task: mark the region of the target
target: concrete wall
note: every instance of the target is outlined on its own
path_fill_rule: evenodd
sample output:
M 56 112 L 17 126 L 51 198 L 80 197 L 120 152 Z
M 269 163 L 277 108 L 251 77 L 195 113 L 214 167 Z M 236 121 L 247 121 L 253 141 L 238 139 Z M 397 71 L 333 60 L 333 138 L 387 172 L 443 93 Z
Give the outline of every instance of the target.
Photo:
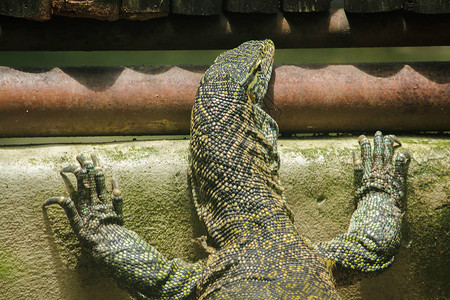
M 44 214 L 40 205 L 47 197 L 68 195 L 58 172 L 64 166 L 76 163 L 75 156 L 81 153 L 98 153 L 107 175 L 117 177 L 126 198 L 124 213 L 126 227 L 136 231 L 169 258 L 179 257 L 192 261 L 205 257 L 205 253 L 192 239 L 206 233 L 197 219 L 187 190 L 186 177 L 188 140 L 155 140 L 119 143 L 0 147 L 0 299 L 128 299 L 128 295 L 114 285 L 81 250 L 60 207 L 50 207 Z M 380 276 L 365 279 L 353 285 L 338 288 L 344 299 L 441 299 L 449 296 L 449 235 L 450 213 L 448 204 L 449 186 L 449 150 L 450 142 L 449 138 L 403 137 L 404 147 L 414 155 L 410 167 L 407 200 L 407 209 L 404 219 L 402 246 L 393 266 Z M 295 223 L 298 230 L 313 242 L 330 239 L 339 233 L 346 231 L 353 208 L 353 172 L 350 152 L 358 147 L 356 138 L 309 138 L 279 141 L 282 162 L 281 175 L 288 203 L 295 215 Z

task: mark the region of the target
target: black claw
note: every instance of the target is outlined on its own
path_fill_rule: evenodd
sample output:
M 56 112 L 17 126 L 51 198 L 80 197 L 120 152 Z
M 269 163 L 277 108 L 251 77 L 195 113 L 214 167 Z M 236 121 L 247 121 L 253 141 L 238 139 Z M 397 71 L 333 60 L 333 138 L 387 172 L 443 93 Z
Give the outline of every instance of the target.
M 81 154 L 81 155 L 76 156 L 76 158 L 80 165 L 83 166 L 86 160 L 87 160 L 85 156 Z
M 57 204 L 62 206 L 64 202 L 67 199 L 64 197 L 51 197 L 44 201 L 42 205 L 42 208 L 46 208 L 45 207 L 50 205 Z
M 91 154 L 91 157 L 94 167 L 95 170 L 100 170 L 102 169 L 100 165 L 98 157 L 94 154 Z
M 70 166 L 65 167 L 60 171 L 61 175 L 63 173 L 72 173 L 76 175 L 77 174 L 81 171 L 82 168 L 79 166 L 70 165 Z
M 92 164 L 84 155 L 80 155 L 76 157 L 77 160 L 83 168 L 89 166 L 87 165 Z
M 393 141 L 394 142 L 398 144 L 399 145 L 393 146 L 396 147 L 401 147 L 402 145 L 401 141 L 394 135 L 389 135 L 389 136 Z
M 356 150 L 353 150 L 353 160 L 354 168 L 360 170 L 358 169 L 362 169 L 362 163 L 361 159 Z
M 111 181 L 112 189 L 112 196 L 111 196 L 114 209 L 120 220 L 122 221 L 122 211 L 123 201 L 122 192 L 119 186 L 117 179 L 113 178 Z
M 406 159 L 408 163 L 411 159 L 411 154 L 407 151 L 405 150 L 401 152 L 406 158 Z
M 113 196 L 120 196 L 121 194 L 121 190 L 118 183 L 117 179 L 113 178 L 111 181 L 111 184 L 113 192 Z

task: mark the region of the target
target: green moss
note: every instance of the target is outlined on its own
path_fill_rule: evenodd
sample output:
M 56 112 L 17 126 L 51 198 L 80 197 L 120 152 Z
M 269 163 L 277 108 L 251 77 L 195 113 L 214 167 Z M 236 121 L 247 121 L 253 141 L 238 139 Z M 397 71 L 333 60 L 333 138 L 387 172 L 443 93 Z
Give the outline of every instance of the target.
M 299 148 L 295 148 L 285 147 L 281 146 L 280 152 L 284 154 L 295 154 L 299 153 L 300 154 L 314 159 L 320 156 L 328 155 L 337 156 L 347 156 L 351 157 L 352 150 L 358 150 L 357 143 L 355 143 L 355 147 L 349 148 L 350 147 L 340 148 L 327 148 L 321 147 Z
M 120 160 L 140 158 L 147 157 L 154 154 L 159 151 L 155 148 L 150 146 L 142 147 L 132 146 L 126 148 L 126 151 L 119 147 L 111 148 L 101 147 L 97 147 L 96 152 L 99 155 L 104 154 L 108 156 L 112 160 L 116 160 L 120 161 Z
M 4 251 L 0 250 L 0 281 L 7 280 L 13 280 L 16 276 L 19 271 L 19 265 L 16 261 L 12 254 L 8 253 Z
M 63 169 L 62 168 L 75 163 L 76 162 L 75 157 L 61 156 L 56 159 L 52 158 L 53 159 L 42 157 L 30 157 L 28 160 L 29 163 L 36 166 L 51 165 L 57 166 L 59 170 L 60 169 Z
M 120 147 L 119 143 L 117 147 L 109 147 L 102 144 L 93 145 L 93 149 L 88 152 L 90 153 L 78 153 L 74 155 L 84 154 L 87 155 L 93 153 L 97 154 L 100 158 L 104 156 L 109 158 L 112 160 L 116 160 L 118 161 L 126 159 L 131 159 L 147 157 L 159 152 L 155 147 L 149 146 L 134 146 Z M 74 163 L 75 157 L 67 156 L 62 156 L 57 159 L 52 161 L 32 158 L 30 158 L 30 162 L 37 164 L 51 163 L 56 164 L 65 165 L 69 163 Z
M 189 150 L 186 146 L 186 148 L 175 151 L 175 154 L 182 156 L 186 156 L 186 158 L 189 152 Z

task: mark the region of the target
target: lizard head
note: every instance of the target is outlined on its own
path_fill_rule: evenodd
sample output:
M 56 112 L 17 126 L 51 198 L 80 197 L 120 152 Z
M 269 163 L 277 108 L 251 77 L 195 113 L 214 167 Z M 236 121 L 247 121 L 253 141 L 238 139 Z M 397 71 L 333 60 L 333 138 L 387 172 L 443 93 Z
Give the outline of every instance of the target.
M 224 81 L 231 80 L 239 84 L 246 92 L 249 97 L 255 104 L 259 104 L 267 92 L 268 85 L 272 72 L 272 68 L 274 57 L 275 48 L 274 43 L 268 39 L 266 40 L 256 40 L 248 41 L 233 49 L 225 52 L 218 56 L 213 64 L 203 76 L 202 83 L 211 79 L 218 81 L 222 77 Z

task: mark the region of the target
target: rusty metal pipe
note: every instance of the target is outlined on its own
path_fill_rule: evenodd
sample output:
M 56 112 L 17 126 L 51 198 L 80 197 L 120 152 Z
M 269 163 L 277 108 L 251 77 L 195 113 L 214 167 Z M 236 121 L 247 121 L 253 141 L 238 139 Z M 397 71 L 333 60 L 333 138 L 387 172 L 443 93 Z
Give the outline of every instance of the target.
M 0 66 L 0 137 L 118 135 L 166 134 L 189 134 L 190 111 L 200 79 L 206 67 L 93 68 L 55 68 L 48 70 L 23 69 L 19 70 Z M 281 132 L 355 132 L 381 130 L 392 132 L 405 131 L 442 131 L 450 129 L 450 62 L 438 63 L 330 65 L 280 66 L 275 68 L 265 102 L 267 109 L 275 118 L 279 124 Z
M 35 22 L 9 17 L 0 17 L 0 50 L 79 50 L 83 51 L 104 50 L 151 50 L 226 49 L 233 48 L 246 40 L 272 38 L 278 49 L 285 48 L 385 47 L 394 46 L 433 46 L 450 45 L 450 22 L 447 14 L 437 15 L 417 14 L 399 11 L 371 14 L 357 14 L 347 13 L 342 9 L 319 13 L 237 14 L 230 13 L 223 15 L 204 17 L 198 17 L 175 15 L 141 22 L 120 20 L 115 22 L 108 22 L 89 19 L 65 18 L 58 17 L 46 22 Z
M 315 68 L 304 68 L 292 66 L 283 66 L 276 69 L 273 95 L 276 110 L 271 112 L 279 123 L 281 132 L 353 132 L 383 130 L 392 132 L 405 131 L 441 131 L 450 130 L 450 62 L 440 63 L 389 64 L 332 65 Z

